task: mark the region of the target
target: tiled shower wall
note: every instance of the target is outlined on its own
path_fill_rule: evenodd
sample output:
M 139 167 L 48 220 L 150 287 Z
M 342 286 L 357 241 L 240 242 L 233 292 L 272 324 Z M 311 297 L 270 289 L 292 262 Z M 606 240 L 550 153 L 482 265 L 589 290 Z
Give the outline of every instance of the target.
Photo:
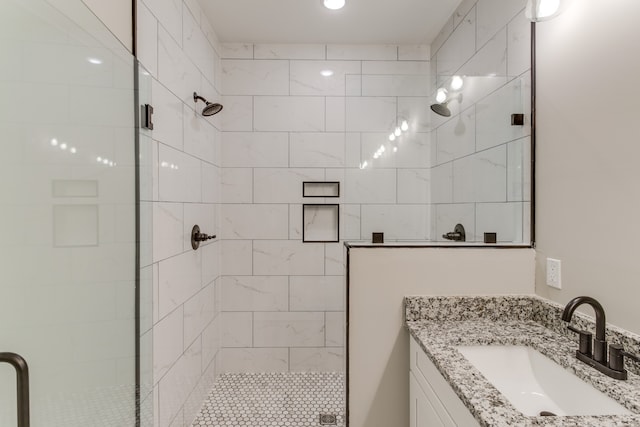
M 261 45 L 223 44 L 222 76 L 225 108 L 223 113 L 221 234 L 222 238 L 222 370 L 227 371 L 338 371 L 343 369 L 345 288 L 342 240 L 370 239 L 372 231 L 384 231 L 387 239 L 430 240 L 429 175 L 432 148 L 427 120 L 431 84 L 428 46 Z M 302 212 L 304 203 L 340 203 L 340 243 L 302 243 Z M 339 181 L 341 186 L 339 198 L 302 198 L 303 181 Z M 388 136 L 406 119 L 409 128 L 391 144 Z M 377 158 L 372 157 L 384 145 L 386 151 Z
M 141 139 L 141 191 L 142 267 L 141 276 L 143 308 L 152 312 L 151 321 L 142 324 L 142 364 L 152 355 L 152 366 L 143 371 L 142 383 L 143 415 L 152 407 L 153 419 L 143 418 L 146 424 L 163 427 L 190 425 L 213 383 L 218 369 L 216 361 L 219 350 L 219 312 L 220 242 L 216 241 L 205 243 L 195 252 L 191 247 L 190 238 L 192 226 L 197 223 L 204 233 L 219 234 L 217 209 L 219 205 L 220 131 L 219 116 L 206 118 L 199 115 L 204 104 L 193 105 L 194 90 L 214 103 L 220 100 L 220 63 L 215 34 L 202 14 L 196 1 L 164 0 L 138 0 L 138 58 L 149 73 L 141 75 L 141 103 L 150 102 L 154 108 L 154 131 L 145 131 Z M 151 99 L 144 100 L 144 90 L 151 93 Z
M 460 98 L 448 103 L 453 113 L 449 120 L 433 115 L 434 166 L 432 170 L 432 199 L 437 239 L 460 223 L 466 228 L 467 240 L 483 241 L 483 232 L 497 232 L 498 241 L 530 243 L 530 237 L 530 113 L 530 23 L 524 15 L 525 0 L 465 0 L 444 27 L 432 46 L 431 62 L 435 88 L 441 87 L 450 90 L 451 76 L 463 76 L 464 82 Z M 512 126 L 510 121 L 511 113 L 525 113 L 525 126 Z

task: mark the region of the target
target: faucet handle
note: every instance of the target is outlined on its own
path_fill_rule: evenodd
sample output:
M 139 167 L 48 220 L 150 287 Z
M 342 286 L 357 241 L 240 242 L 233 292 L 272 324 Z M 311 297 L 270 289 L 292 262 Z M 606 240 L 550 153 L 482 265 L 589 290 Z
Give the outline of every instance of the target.
M 587 356 L 591 357 L 592 353 L 592 334 L 586 331 L 580 330 L 568 324 L 567 328 L 571 331 L 579 334 L 579 352 Z
M 616 344 L 611 344 L 609 347 L 609 367 L 614 370 L 619 371 L 624 371 L 624 358 L 625 356 L 633 360 L 637 363 L 640 363 L 640 357 L 634 355 L 627 352 L 623 349 L 622 345 Z

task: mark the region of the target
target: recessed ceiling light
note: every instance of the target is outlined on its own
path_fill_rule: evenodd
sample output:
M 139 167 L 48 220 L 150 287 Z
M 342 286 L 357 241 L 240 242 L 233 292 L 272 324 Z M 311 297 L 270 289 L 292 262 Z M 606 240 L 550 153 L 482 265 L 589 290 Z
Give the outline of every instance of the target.
M 324 6 L 329 9 L 333 10 L 337 10 L 343 8 L 345 5 L 345 0 L 324 0 Z

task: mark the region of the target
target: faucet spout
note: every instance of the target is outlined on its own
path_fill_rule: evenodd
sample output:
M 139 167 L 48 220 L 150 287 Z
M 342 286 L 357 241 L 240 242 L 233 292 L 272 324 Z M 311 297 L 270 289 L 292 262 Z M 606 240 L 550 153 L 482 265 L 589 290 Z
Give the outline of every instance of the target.
M 595 311 L 596 321 L 596 332 L 595 339 L 605 341 L 605 333 L 606 321 L 604 309 L 600 303 L 592 297 L 584 296 L 581 296 L 574 298 L 566 305 L 562 315 L 562 320 L 569 323 L 574 312 L 580 305 L 585 304 L 591 305 Z
M 585 304 L 591 305 L 595 311 L 596 321 L 596 333 L 594 343 L 594 347 L 593 358 L 595 361 L 605 365 L 607 364 L 607 344 L 605 340 L 605 335 L 606 321 L 604 309 L 600 303 L 592 297 L 584 296 L 580 296 L 573 299 L 566 305 L 562 315 L 562 320 L 569 323 L 574 312 L 580 305 Z

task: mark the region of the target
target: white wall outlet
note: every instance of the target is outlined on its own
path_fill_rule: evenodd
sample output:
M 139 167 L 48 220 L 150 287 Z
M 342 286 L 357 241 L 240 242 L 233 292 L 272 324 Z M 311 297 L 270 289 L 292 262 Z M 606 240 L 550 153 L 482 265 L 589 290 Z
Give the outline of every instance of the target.
M 547 258 L 546 271 L 546 282 L 548 286 L 558 289 L 561 289 L 561 261 L 556 259 Z

